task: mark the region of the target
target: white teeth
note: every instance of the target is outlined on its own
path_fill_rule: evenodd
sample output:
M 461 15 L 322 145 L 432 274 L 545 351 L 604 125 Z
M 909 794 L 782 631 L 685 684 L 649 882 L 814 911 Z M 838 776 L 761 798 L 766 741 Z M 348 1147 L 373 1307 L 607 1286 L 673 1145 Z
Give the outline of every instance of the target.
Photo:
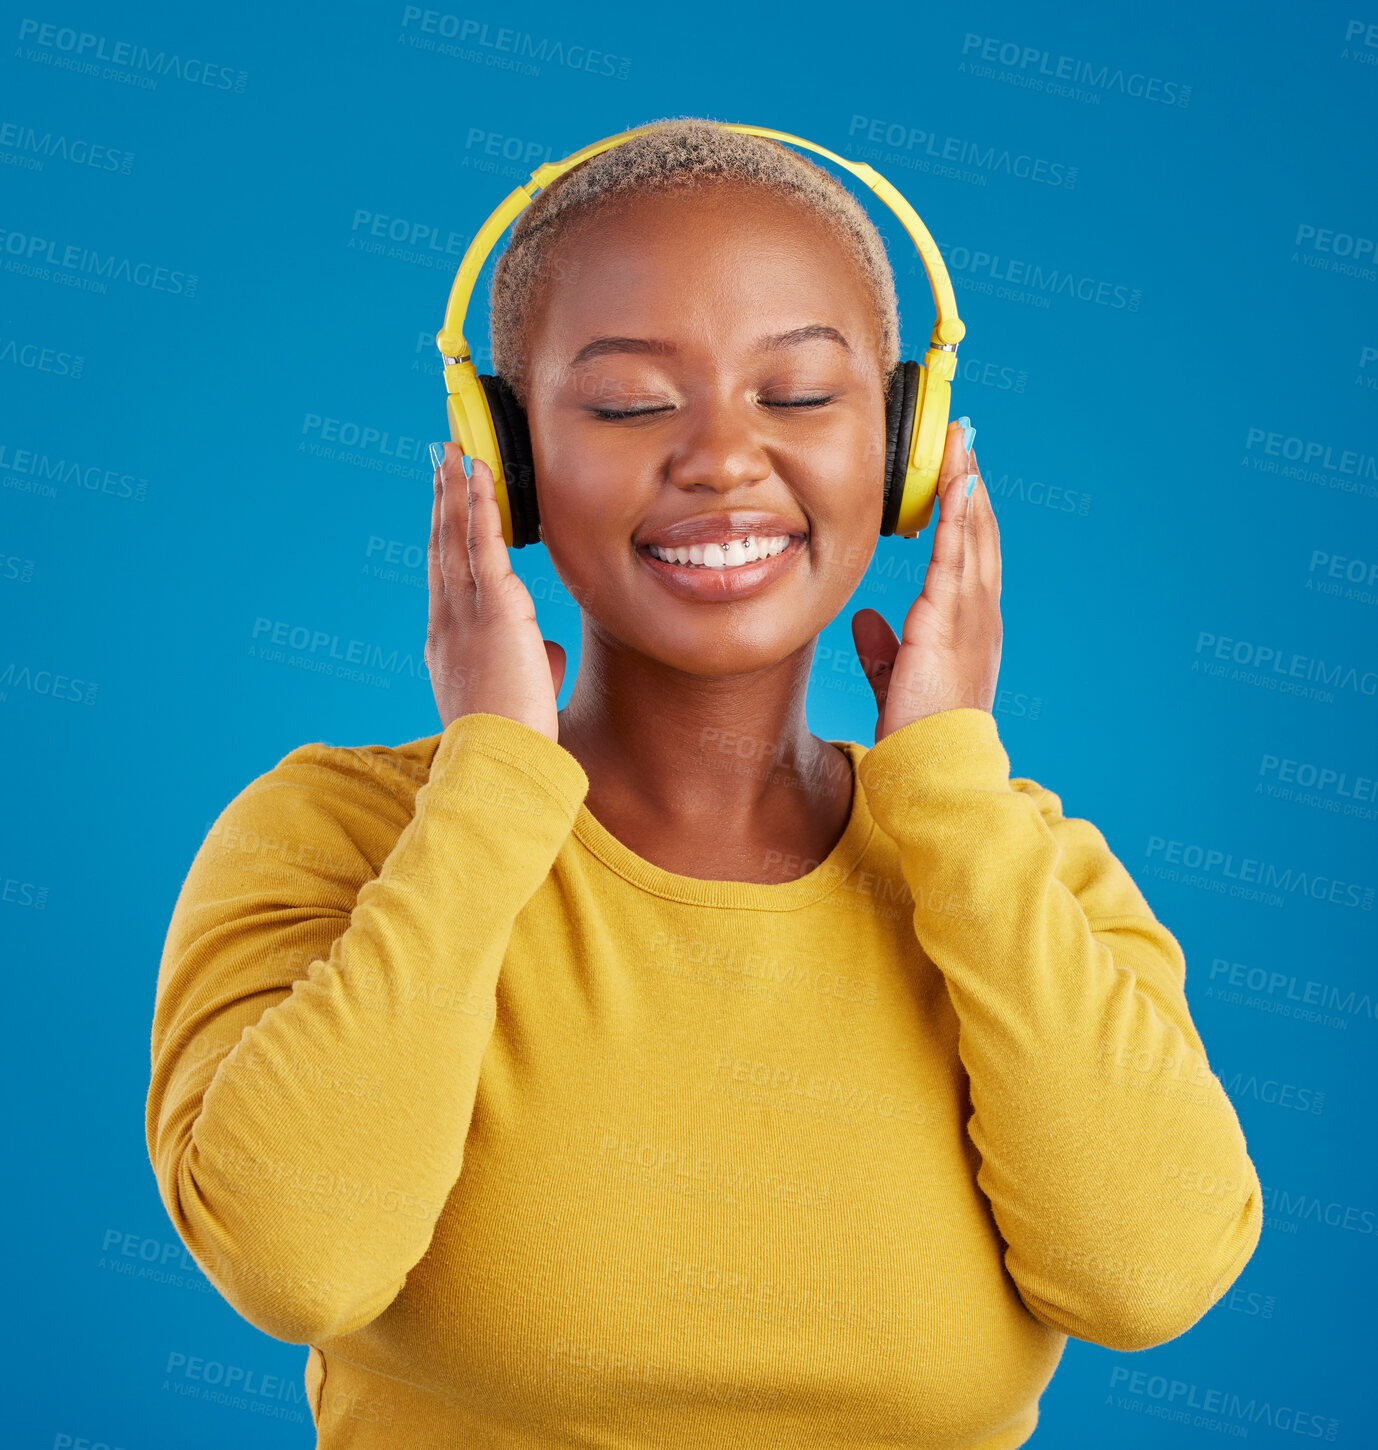
M 723 545 L 716 542 L 669 549 L 652 544 L 647 547 L 654 556 L 672 563 L 720 569 L 736 567 L 777 555 L 790 544 L 790 535 L 736 538 Z

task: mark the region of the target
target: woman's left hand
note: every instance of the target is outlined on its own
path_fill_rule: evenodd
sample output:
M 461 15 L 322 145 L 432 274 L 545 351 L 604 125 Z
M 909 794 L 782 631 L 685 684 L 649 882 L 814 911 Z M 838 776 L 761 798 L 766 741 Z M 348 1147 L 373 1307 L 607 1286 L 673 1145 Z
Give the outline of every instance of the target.
M 967 446 L 969 419 L 950 422 L 938 484 L 939 519 L 922 592 L 906 614 L 900 640 L 879 611 L 864 608 L 852 617 L 852 632 L 861 663 L 875 694 L 878 710 L 875 743 L 907 724 L 945 710 L 966 707 L 992 711 L 1001 654 L 1002 626 L 999 605 L 1001 570 L 998 524 L 974 454 Z M 975 481 L 969 496 L 966 489 L 969 474 Z

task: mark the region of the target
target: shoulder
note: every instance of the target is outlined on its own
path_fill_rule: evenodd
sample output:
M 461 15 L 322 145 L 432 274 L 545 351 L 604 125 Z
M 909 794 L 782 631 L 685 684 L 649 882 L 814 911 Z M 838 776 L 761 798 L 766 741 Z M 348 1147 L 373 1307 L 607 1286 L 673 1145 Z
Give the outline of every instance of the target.
M 270 790 L 311 797 L 319 797 L 386 811 L 401 804 L 410 815 L 418 789 L 427 782 L 441 738 L 438 734 L 395 746 L 377 745 L 347 746 L 313 742 L 297 746 L 271 768 L 248 783 L 235 800 Z
M 1010 775 L 1006 777 L 1011 795 L 1030 803 L 1038 813 L 1027 817 L 1031 832 L 1056 845 L 1055 877 L 1072 891 L 1090 919 L 1096 921 L 1125 917 L 1152 917 L 1152 911 L 1128 869 L 1114 853 L 1102 831 L 1090 819 L 1066 813 L 1061 795 L 1034 778 Z M 832 741 L 847 751 L 859 769 L 871 748 L 853 741 Z M 1001 773 L 1007 768 L 1008 756 L 991 750 L 991 761 L 999 760 Z M 1024 835 L 1011 824 L 1010 842 Z M 978 746 L 982 743 L 974 725 L 969 727 Z M 978 711 L 959 712 L 974 717 Z
M 416 791 L 426 782 L 439 735 L 396 746 L 333 746 L 318 742 L 300 745 L 243 787 L 220 812 L 199 846 L 177 893 L 158 976 L 160 993 L 182 960 L 199 960 L 199 953 L 254 938 L 264 951 L 286 953 L 300 932 L 310 936 L 320 921 L 336 923 L 330 930 L 344 930 L 364 885 L 375 878 L 413 815 Z
M 1074 893 L 1090 921 L 1098 924 L 1126 917 L 1153 919 L 1152 910 L 1130 871 L 1113 850 L 1101 829 L 1087 818 L 1066 813 L 1060 795 L 1031 778 L 1011 778 L 1010 787 L 1037 806 L 1042 820 L 1060 847 L 1056 877 Z
M 1062 802 L 1058 795 L 1037 781 L 1030 778 L 1010 776 L 1009 781 L 1010 788 L 1032 800 L 1046 819 L 1064 820 Z M 844 753 L 858 771 L 875 747 L 849 739 L 830 739 L 829 743 Z
M 391 801 L 403 801 L 410 811 L 416 793 L 427 780 L 442 736 L 438 734 L 393 746 L 380 745 L 340 746 L 315 741 L 297 747 L 246 787 L 246 791 L 279 786 L 295 787 L 368 800 L 381 806 Z
M 440 735 L 396 745 L 334 746 L 319 741 L 298 746 L 242 788 L 217 816 L 199 851 L 188 880 L 222 889 L 238 884 L 260 887 L 274 881 L 310 893 L 313 886 L 323 896 L 353 899 L 363 882 L 374 877 L 414 813 L 416 793 L 428 778 Z

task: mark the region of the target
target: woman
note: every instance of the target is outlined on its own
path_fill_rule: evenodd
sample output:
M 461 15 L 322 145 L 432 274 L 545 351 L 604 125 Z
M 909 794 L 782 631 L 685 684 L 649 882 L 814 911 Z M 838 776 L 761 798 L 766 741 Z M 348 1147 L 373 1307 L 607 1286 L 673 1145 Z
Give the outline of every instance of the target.
M 1096 829 L 1009 766 L 992 714 L 1000 649 L 998 529 L 962 420 L 948 431 L 931 566 L 899 639 L 871 609 L 851 621 L 879 706 L 874 747 L 812 736 L 804 706 L 814 644 L 862 578 L 879 536 L 885 377 L 900 355 L 893 283 L 875 227 L 827 172 L 771 141 L 677 120 L 587 162 L 540 194 L 518 220 L 492 284 L 493 357 L 530 416 L 544 543 L 582 613 L 582 663 L 568 707 L 556 710 L 565 653 L 540 635 L 530 594 L 509 567 L 490 470 L 445 444 L 434 476 L 427 655 L 443 732 L 394 748 L 301 746 L 234 799 L 199 852 L 177 903 L 159 976 L 146 1130 L 165 1205 L 187 1245 L 237 1312 L 274 1337 L 311 1346 L 306 1381 L 321 1446 L 1018 1446 L 1070 1335 L 1127 1351 L 1181 1335 L 1229 1288 L 1259 1240 L 1261 1191 L 1240 1128 L 1187 1013 L 1183 955 Z

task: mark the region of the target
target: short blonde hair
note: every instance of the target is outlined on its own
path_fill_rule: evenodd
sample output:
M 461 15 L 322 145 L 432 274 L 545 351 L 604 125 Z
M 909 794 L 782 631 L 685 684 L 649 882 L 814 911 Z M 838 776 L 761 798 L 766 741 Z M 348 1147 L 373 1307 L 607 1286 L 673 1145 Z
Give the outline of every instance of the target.
M 829 172 L 777 141 L 727 129 L 707 119 L 683 117 L 651 122 L 655 129 L 589 159 L 544 188 L 518 216 L 508 244 L 497 261 L 490 288 L 489 313 L 493 365 L 524 407 L 527 402 L 528 377 L 527 338 L 529 320 L 543 283 L 552 275 L 552 258 L 557 245 L 579 221 L 613 199 L 641 193 L 688 191 L 713 182 L 734 180 L 759 186 L 802 202 L 838 237 L 856 259 L 871 293 L 880 330 L 882 368 L 886 387 L 899 360 L 899 313 L 893 274 L 880 234 L 861 204 Z

